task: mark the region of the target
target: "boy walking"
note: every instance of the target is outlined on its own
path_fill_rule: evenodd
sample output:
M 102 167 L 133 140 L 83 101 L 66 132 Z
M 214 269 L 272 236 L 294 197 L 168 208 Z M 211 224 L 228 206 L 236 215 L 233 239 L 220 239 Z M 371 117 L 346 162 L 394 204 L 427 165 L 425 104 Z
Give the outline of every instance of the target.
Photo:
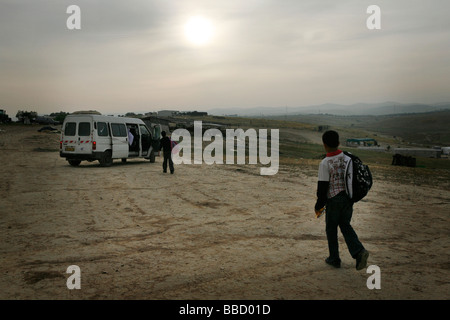
M 341 267 L 341 260 L 339 255 L 338 240 L 338 233 L 337 228 L 339 227 L 343 235 L 349 251 L 351 255 L 356 261 L 356 269 L 359 270 L 366 268 L 369 253 L 363 246 L 354 230 L 350 224 L 353 211 L 353 203 L 346 193 L 345 176 L 346 169 L 351 159 L 340 150 L 338 148 L 339 144 L 339 136 L 336 131 L 330 130 L 323 134 L 322 139 L 325 150 L 327 152 L 326 156 L 319 165 L 317 196 L 318 198 L 314 209 L 318 217 L 326 206 L 326 233 L 328 242 L 329 256 L 325 261 L 328 264 L 337 268 Z
M 166 173 L 167 171 L 167 164 L 169 164 L 170 173 L 173 174 L 174 172 L 174 165 L 172 159 L 172 144 L 171 139 L 167 136 L 165 131 L 162 131 L 161 134 L 162 138 L 160 141 L 160 150 L 163 150 L 163 172 Z

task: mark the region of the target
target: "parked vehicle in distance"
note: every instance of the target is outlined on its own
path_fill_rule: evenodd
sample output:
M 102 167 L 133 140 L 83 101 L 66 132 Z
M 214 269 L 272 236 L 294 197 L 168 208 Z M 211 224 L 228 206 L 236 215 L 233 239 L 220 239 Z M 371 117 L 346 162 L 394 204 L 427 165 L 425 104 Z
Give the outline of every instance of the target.
M 6 111 L 2 109 L 0 109 L 0 123 L 9 123 L 11 122 L 11 118 L 7 115 Z
M 61 130 L 60 149 L 60 157 L 66 158 L 70 165 L 75 166 L 80 165 L 81 161 L 94 161 L 98 160 L 101 166 L 111 166 L 114 159 L 121 159 L 125 162 L 128 158 L 143 158 L 148 159 L 152 162 L 155 162 L 155 152 L 157 153 L 159 149 L 159 137 L 160 129 L 157 124 L 153 128 L 149 128 L 141 119 L 133 118 L 100 115 L 96 114 L 71 114 L 66 116 Z

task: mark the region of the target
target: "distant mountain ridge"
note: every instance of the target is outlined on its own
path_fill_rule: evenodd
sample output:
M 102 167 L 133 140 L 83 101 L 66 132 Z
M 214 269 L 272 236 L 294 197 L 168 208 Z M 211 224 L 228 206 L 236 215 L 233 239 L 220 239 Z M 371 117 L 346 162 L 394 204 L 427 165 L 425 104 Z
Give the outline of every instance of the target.
M 318 105 L 299 107 L 277 107 L 233 108 L 219 108 L 208 110 L 208 114 L 219 115 L 257 116 L 291 115 L 302 114 L 315 114 L 352 115 L 385 115 L 411 113 L 423 113 L 450 109 L 450 102 L 432 104 L 410 103 L 386 102 L 381 103 L 359 103 L 348 105 L 336 104 L 330 103 Z

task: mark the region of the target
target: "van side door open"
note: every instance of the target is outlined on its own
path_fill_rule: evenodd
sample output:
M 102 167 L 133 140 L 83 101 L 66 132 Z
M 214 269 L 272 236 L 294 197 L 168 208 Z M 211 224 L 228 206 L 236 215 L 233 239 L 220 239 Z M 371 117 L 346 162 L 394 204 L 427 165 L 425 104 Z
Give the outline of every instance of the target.
M 141 124 L 139 126 L 141 134 L 142 151 L 142 155 L 149 155 L 148 153 L 150 149 L 152 141 L 151 140 L 151 135 L 146 126 Z
M 110 123 L 112 143 L 112 158 L 127 158 L 129 149 L 128 140 L 128 135 L 126 125 L 122 123 Z

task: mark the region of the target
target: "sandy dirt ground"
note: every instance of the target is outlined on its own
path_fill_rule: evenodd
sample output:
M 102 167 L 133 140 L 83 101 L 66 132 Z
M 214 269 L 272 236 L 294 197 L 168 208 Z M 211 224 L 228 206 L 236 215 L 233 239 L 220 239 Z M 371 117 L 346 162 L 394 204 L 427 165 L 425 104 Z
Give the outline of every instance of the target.
M 0 126 L 0 160 L 2 166 L 0 184 L 0 259 L 1 263 L 0 292 L 1 299 L 237 299 L 303 300 L 312 299 L 450 299 L 449 223 L 450 203 L 449 185 L 417 184 L 413 181 L 389 180 L 384 168 L 373 168 L 374 185 L 368 197 L 354 206 L 353 225 L 365 247 L 370 251 L 369 264 L 380 267 L 381 289 L 368 289 L 367 282 L 371 275 L 365 269 L 358 272 L 339 233 L 342 267 L 338 270 L 323 263 L 328 254 L 324 219 L 315 219 L 314 210 L 318 160 L 299 160 L 297 165 L 281 166 L 276 176 L 260 176 L 258 165 L 178 165 L 174 175 L 162 173 L 161 157 L 154 164 L 141 158 L 123 163 L 115 161 L 112 167 L 103 168 L 96 162 L 83 162 L 79 168 L 72 167 L 58 155 L 59 134 L 37 132 L 41 126 Z M 70 265 L 78 265 L 81 271 L 81 289 L 68 290 L 66 282 L 70 275 L 66 271 Z

